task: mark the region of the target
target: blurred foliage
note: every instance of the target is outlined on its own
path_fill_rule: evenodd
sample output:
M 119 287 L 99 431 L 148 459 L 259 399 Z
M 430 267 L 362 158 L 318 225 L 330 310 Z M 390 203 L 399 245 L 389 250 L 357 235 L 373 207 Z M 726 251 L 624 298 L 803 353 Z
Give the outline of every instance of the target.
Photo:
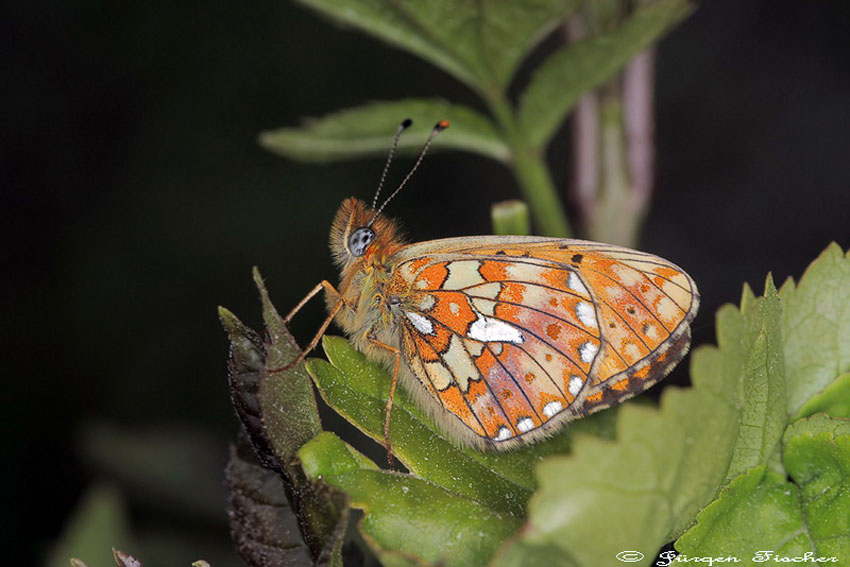
M 52 551 L 45 567 L 68 567 L 69 558 L 81 558 L 88 567 L 114 567 L 115 563 L 110 550 L 113 546 L 127 549 L 133 547 L 124 502 L 119 490 L 109 485 L 95 485 L 88 490 L 79 503 L 75 512 L 67 521 L 67 526 L 63 535 Z
M 489 0 L 477 3 L 459 3 L 448 0 L 432 0 L 428 2 L 377 0 L 300 0 L 337 24 L 357 29 L 425 59 L 455 77 L 477 93 L 488 112 L 488 116 L 458 103 L 440 100 L 413 99 L 372 104 L 339 112 L 308 123 L 301 128 L 284 128 L 261 134 L 261 145 L 277 153 L 301 160 L 322 161 L 383 153 L 390 143 L 388 138 L 402 118 L 410 117 L 423 128 L 446 118 L 453 124 L 453 131 L 437 140 L 434 146 L 474 152 L 501 162 L 512 169 L 523 197 L 529 205 L 538 233 L 554 236 L 570 236 L 571 230 L 545 161 L 546 147 L 582 94 L 610 79 L 618 70 L 692 10 L 687 0 L 649 0 L 625 9 L 630 3 L 606 0 L 584 3 L 574 0 Z M 594 35 L 549 52 L 512 102 L 512 90 L 520 63 L 527 59 L 539 42 L 577 12 L 603 12 L 618 4 L 627 15 L 612 19 Z M 410 151 L 418 146 L 412 133 L 399 149 Z
M 491 216 L 493 227 L 493 233 L 497 235 L 527 235 L 531 234 L 531 229 L 529 213 L 527 205 L 523 202 L 518 200 L 512 200 L 494 203 L 491 209 Z

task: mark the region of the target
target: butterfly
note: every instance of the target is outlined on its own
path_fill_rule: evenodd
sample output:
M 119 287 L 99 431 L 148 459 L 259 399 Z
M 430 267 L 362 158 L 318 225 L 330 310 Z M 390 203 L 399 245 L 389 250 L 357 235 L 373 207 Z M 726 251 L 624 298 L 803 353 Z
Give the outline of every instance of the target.
M 580 240 L 526 236 L 481 236 L 449 238 L 411 244 L 403 243 L 396 223 L 383 215 L 383 207 L 406 183 L 423 158 L 435 135 L 449 125 L 444 121 L 436 125 L 412 169 L 391 196 L 377 208 L 379 194 L 401 132 L 411 124 L 407 119 L 398 129 L 371 207 L 354 197 L 344 201 L 336 213 L 330 233 L 330 249 L 342 275 L 338 288 L 323 280 L 283 319 L 286 323 L 309 300 L 324 289 L 329 316 L 296 363 L 312 350 L 333 319 L 345 332 L 359 351 L 391 368 L 393 377 L 385 415 L 385 444 L 392 455 L 389 436 L 390 411 L 398 381 L 452 440 L 481 449 L 508 449 L 546 437 L 573 420 L 611 406 L 644 391 L 668 374 L 689 349 L 690 325 L 698 310 L 699 296 L 693 279 L 678 266 L 660 257 L 618 246 Z

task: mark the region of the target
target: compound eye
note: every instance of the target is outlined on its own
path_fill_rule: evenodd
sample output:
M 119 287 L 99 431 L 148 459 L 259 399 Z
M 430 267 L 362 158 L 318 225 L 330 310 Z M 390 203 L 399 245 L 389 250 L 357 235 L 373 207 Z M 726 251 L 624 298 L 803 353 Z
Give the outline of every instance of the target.
M 375 237 L 375 233 L 370 227 L 360 227 L 351 234 L 349 238 L 348 247 L 351 254 L 356 257 L 360 257 L 364 255 L 366 250 Z

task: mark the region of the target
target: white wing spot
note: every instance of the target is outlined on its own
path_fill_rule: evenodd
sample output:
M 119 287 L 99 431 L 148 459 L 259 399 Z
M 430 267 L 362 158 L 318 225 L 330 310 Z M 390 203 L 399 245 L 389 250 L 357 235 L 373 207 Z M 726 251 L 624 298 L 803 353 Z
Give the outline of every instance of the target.
M 497 342 L 524 343 L 524 338 L 521 332 L 516 328 L 503 321 L 479 314 L 478 318 L 473 322 L 469 328 L 467 335 L 470 338 L 484 342 Z
M 451 302 L 449 306 L 449 308 L 452 314 L 456 316 L 458 315 L 460 311 L 460 307 L 457 303 L 453 302 Z
M 591 363 L 596 355 L 598 351 L 598 346 L 591 342 L 585 342 L 579 349 L 579 354 L 582 361 L 586 363 Z
M 430 294 L 423 294 L 418 304 L 418 308 L 424 311 L 428 311 L 433 307 L 436 302 L 436 300 L 434 296 Z
M 652 339 L 658 339 L 658 332 L 656 326 L 652 324 L 648 323 L 644 325 L 644 332 L 646 336 Z
M 585 295 L 589 295 L 587 289 L 584 285 L 580 278 L 577 276 L 575 272 L 570 272 L 567 282 L 568 287 L 574 291 Z
M 543 412 L 548 418 L 552 417 L 563 409 L 562 404 L 558 401 L 552 401 L 544 405 Z
M 503 426 L 499 428 L 496 436 L 493 439 L 496 441 L 503 441 L 509 439 L 512 435 L 511 431 L 507 427 Z
M 596 328 L 597 324 L 595 313 L 593 306 L 586 302 L 579 302 L 576 306 L 575 310 L 578 318 L 585 327 Z
M 568 391 L 575 397 L 581 389 L 583 385 L 583 380 L 579 376 L 573 375 L 570 379 L 568 386 Z
M 517 428 L 520 433 L 524 433 L 534 428 L 534 423 L 532 419 L 527 417 L 519 419 L 516 425 Z
M 456 290 L 486 282 L 478 271 L 481 264 L 476 260 L 464 260 L 462 261 L 454 261 L 447 264 L 448 276 L 441 286 L 442 289 L 449 290 Z
M 642 279 L 639 271 L 631 267 L 624 264 L 616 264 L 611 268 L 615 275 L 619 277 L 620 281 L 626 286 L 632 286 L 639 282 Z
M 426 317 L 417 313 L 404 311 L 406 316 L 417 330 L 422 333 L 430 336 L 434 331 L 432 322 Z

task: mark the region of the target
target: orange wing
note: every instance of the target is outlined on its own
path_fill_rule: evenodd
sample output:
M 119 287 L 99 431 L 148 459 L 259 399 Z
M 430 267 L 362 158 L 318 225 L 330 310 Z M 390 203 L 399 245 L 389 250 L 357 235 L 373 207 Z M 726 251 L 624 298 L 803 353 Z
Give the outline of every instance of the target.
M 693 280 L 676 265 L 652 255 L 619 247 L 574 240 L 509 237 L 456 238 L 418 244 L 402 251 L 388 292 L 399 298 L 398 315 L 404 361 L 428 392 L 465 425 L 470 442 L 506 448 L 549 432 L 568 421 L 609 406 L 641 392 L 665 376 L 687 351 L 690 336 L 689 324 L 697 312 L 698 296 Z

